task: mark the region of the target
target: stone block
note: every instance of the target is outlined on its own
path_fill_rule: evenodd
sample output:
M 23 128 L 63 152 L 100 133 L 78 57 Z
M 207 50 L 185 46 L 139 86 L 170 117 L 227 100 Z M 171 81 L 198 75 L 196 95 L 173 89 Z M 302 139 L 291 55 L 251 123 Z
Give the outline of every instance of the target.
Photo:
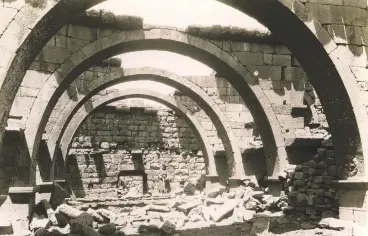
M 85 26 L 80 25 L 76 25 L 72 24 L 74 25 L 69 25 L 68 30 L 68 37 L 71 37 L 76 39 L 80 39 L 88 41 L 92 41 L 96 40 L 97 36 L 97 29 Z
M 239 42 L 229 42 L 231 43 L 230 48 L 231 46 L 231 51 L 236 52 L 250 52 L 251 45 L 249 44 L 251 43 Z
M 5 31 L 7 27 L 13 19 L 17 13 L 17 11 L 16 9 L 0 7 L 0 35 L 2 35 L 4 31 Z
M 246 66 L 246 67 L 250 73 L 251 73 L 254 78 L 262 80 L 281 81 L 282 76 L 281 71 L 282 73 L 282 67 L 280 66 Z
M 344 0 L 343 6 L 344 4 L 344 6 L 348 6 L 355 7 L 365 9 L 367 8 L 367 1 L 365 0 Z
M 179 205 L 177 209 L 180 211 L 187 212 L 192 209 L 202 204 L 202 201 L 200 200 L 195 200 L 181 205 L 180 206 Z
M 307 3 L 306 6 L 316 17 L 323 24 L 343 24 L 348 25 L 365 26 L 366 14 L 365 9 L 358 8 L 354 7 L 342 6 L 324 5 L 311 3 Z
M 59 206 L 56 211 L 59 212 L 57 211 L 61 212 L 66 215 L 72 218 L 75 218 L 82 214 L 83 212 L 75 208 L 65 204 L 63 204 Z
M 68 51 L 73 52 L 73 53 L 77 51 L 82 48 L 88 44 L 89 44 L 89 41 L 78 39 L 65 37 L 59 36 L 55 36 L 55 47 L 60 48 L 68 49 Z
M 262 65 L 263 63 L 263 54 L 261 53 L 243 52 L 234 52 L 234 54 L 239 60 L 241 64 L 246 65 Z
M 303 69 L 298 67 L 285 67 L 287 68 L 283 68 L 283 77 L 285 81 L 300 81 L 304 79 L 307 79 L 307 77 Z
M 275 50 L 275 54 L 279 54 L 290 55 L 292 54 L 288 48 L 286 46 L 282 45 L 276 45 L 274 46 Z
M 250 47 L 250 51 L 252 52 L 269 53 L 274 53 L 275 51 L 274 47 L 272 45 L 268 44 L 262 44 L 252 43 Z
M 103 235 L 112 235 L 114 234 L 116 230 L 116 226 L 113 224 L 111 223 L 109 223 L 104 225 L 100 227 L 99 226 L 98 232 Z
M 230 200 L 226 202 L 225 203 L 225 204 L 217 208 L 215 212 L 214 210 L 211 214 L 212 219 L 216 222 L 220 221 L 222 219 L 226 216 L 230 214 L 239 203 L 239 201 L 235 200 Z
M 72 56 L 72 51 L 69 50 L 64 48 L 48 47 L 47 46 L 43 48 L 43 49 L 38 55 L 35 60 L 38 61 L 42 61 L 52 63 L 60 64 L 64 62 L 71 54 Z
M 272 57 L 272 65 L 277 66 L 291 66 L 291 56 L 289 55 L 279 55 L 273 54 Z

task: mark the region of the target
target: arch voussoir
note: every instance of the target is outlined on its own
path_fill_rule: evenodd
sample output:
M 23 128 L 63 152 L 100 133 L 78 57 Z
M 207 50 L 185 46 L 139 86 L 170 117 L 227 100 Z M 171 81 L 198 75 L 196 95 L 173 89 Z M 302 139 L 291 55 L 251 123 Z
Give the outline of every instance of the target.
M 244 171 L 242 158 L 236 137 L 233 133 L 229 123 L 214 100 L 209 96 L 199 87 L 192 82 L 185 78 L 170 72 L 164 70 L 148 67 L 143 67 L 139 68 L 131 68 L 116 70 L 103 76 L 97 78 L 89 83 L 88 94 L 76 94 L 75 99 L 70 99 L 70 100 L 65 107 L 65 111 L 62 111 L 55 123 L 54 127 L 52 127 L 47 135 L 49 139 L 48 143 L 49 147 L 49 151 L 54 156 L 56 155 L 55 151 L 60 139 L 70 120 L 78 109 L 82 106 L 87 99 L 109 86 L 119 83 L 123 85 L 124 82 L 144 80 L 150 80 L 160 82 L 173 87 L 179 90 L 193 99 L 208 115 L 211 120 L 214 124 L 224 145 L 227 158 L 230 166 L 234 173 L 232 176 L 234 179 L 238 178 L 238 179 L 245 175 Z M 63 99 L 58 101 L 63 104 Z M 68 99 L 67 95 L 62 97 Z
M 160 34 L 160 28 L 147 31 L 143 30 L 123 31 L 100 39 L 80 49 L 86 57 L 82 62 L 79 53 L 72 54 L 66 61 L 66 65 L 62 64 L 54 74 L 62 88 L 54 89 L 53 95 L 49 99 L 49 103 L 43 113 L 44 115 L 42 119 L 31 110 L 32 125 L 38 127 L 38 132 L 32 130 L 32 133 L 37 133 L 36 138 L 40 137 L 46 125 L 45 121 L 50 115 L 61 91 L 65 89 L 83 70 L 93 65 L 95 60 L 101 60 L 100 56 L 110 57 L 117 54 L 139 50 L 155 49 L 171 51 L 187 55 L 204 63 L 220 71 L 220 73 L 225 75 L 238 91 L 253 115 L 256 124 L 258 119 L 273 120 L 264 113 L 264 107 L 270 107 L 265 99 L 261 104 L 257 98 L 267 97 L 255 82 L 254 84 L 255 79 L 251 76 L 240 63 L 230 56 L 222 56 L 228 54 L 210 42 L 205 40 L 188 35 L 184 41 L 175 41 L 170 38 L 183 38 L 184 33 L 173 30 L 163 29 L 167 32 L 171 32 L 169 37 L 167 33 Z M 275 145 L 276 141 L 282 143 L 275 146 L 283 147 L 283 140 L 274 140 L 273 132 L 282 132 L 277 122 L 270 123 L 262 122 L 261 136 L 266 149 L 268 145 Z M 280 169 L 270 169 L 268 175 L 277 175 Z M 235 150 L 233 153 L 227 153 L 230 155 L 241 156 L 240 151 Z M 75 66 L 72 62 L 76 56 L 80 64 Z M 242 173 L 232 173 L 232 176 L 236 176 L 241 179 Z M 114 42 L 109 44 L 103 45 L 100 40 Z M 38 142 L 37 140 L 28 140 L 29 143 Z M 212 45 L 201 48 L 200 45 L 207 45 Z M 37 150 L 33 150 L 33 155 L 36 155 Z M 275 160 L 280 157 L 273 156 Z M 195 39 L 193 44 L 191 39 Z M 137 43 L 141 46 L 137 48 Z M 286 160 L 286 156 L 281 157 Z M 222 55 L 221 58 L 216 57 Z M 175 35 L 179 37 L 172 37 Z M 273 154 L 278 155 L 278 153 Z

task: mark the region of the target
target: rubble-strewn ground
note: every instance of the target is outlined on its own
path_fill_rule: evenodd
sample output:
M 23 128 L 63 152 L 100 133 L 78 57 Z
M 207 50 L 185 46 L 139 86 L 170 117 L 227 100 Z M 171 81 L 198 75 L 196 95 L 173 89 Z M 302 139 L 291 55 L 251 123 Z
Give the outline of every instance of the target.
M 263 235 L 352 235 L 351 230 L 352 226 L 333 218 L 326 218 L 321 221 L 311 219 L 302 214 L 296 215 L 287 215 L 283 212 L 288 206 L 286 197 L 274 197 L 268 194 L 266 189 L 260 188 L 253 179 L 243 180 L 243 185 L 235 189 L 229 189 L 220 185 L 215 185 L 202 191 L 198 191 L 194 184 L 188 183 L 181 189 L 169 194 L 151 195 L 135 195 L 131 193 L 123 196 L 100 198 L 66 198 L 67 191 L 57 185 L 49 200 L 45 199 L 38 202 L 29 229 L 34 232 L 36 236 L 51 235 L 80 235 L 85 236 L 116 235 L 176 235 L 180 236 L 199 235 Z M 342 232 L 333 230 L 349 230 Z M 313 229 L 317 227 L 326 229 Z

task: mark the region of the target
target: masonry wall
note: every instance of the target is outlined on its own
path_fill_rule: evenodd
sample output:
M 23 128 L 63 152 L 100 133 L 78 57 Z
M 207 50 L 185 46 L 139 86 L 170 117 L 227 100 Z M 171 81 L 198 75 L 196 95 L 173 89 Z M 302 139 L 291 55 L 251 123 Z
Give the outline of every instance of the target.
M 128 190 L 142 195 L 144 186 L 151 193 L 167 191 L 168 192 L 182 185 L 187 181 L 197 183 L 206 172 L 206 161 L 202 151 L 198 145 L 198 141 L 192 130 L 183 118 L 179 117 L 171 110 L 162 106 L 157 106 L 153 108 L 131 107 L 119 108 L 111 106 L 106 106 L 95 111 L 85 120 L 75 135 L 67 162 L 67 179 L 76 195 L 82 197 L 86 196 L 93 197 L 97 195 L 104 196 L 114 196 L 118 194 L 126 194 Z M 142 170 L 147 176 L 147 180 L 144 184 Z M 119 173 L 127 176 L 119 177 Z
M 310 108 L 304 105 L 308 103 L 316 114 L 313 123 L 326 124 L 322 109 L 313 91 L 312 87 L 308 84 L 306 75 L 290 52 L 284 46 L 277 44 L 269 44 L 250 42 L 212 41 L 219 47 L 237 57 L 242 64 L 258 79 L 259 83 L 273 107 L 286 138 L 315 135 L 304 126 L 312 121 L 310 117 Z M 38 56 L 28 72 L 24 81 L 18 92 L 11 114 L 25 121 L 41 86 L 48 76 L 69 56 L 85 45 L 97 39 L 121 31 L 115 28 L 93 28 L 81 25 L 72 24 L 66 26 L 53 37 Z M 193 76 L 189 78 L 214 98 L 229 118 L 235 133 L 238 138 L 240 147 L 247 148 L 251 142 L 257 143 L 257 132 L 251 115 L 234 88 L 222 78 L 209 77 L 205 78 Z M 94 67 L 80 76 L 67 93 L 71 96 L 77 92 L 84 93 L 88 91 L 88 83 L 84 82 L 109 72 L 114 68 L 106 68 Z M 292 114 L 294 108 L 303 109 L 302 114 Z M 203 126 L 211 127 L 208 123 Z M 208 130 L 215 134 L 215 130 Z M 198 117 L 205 115 L 199 113 Z M 33 81 L 30 85 L 29 81 Z

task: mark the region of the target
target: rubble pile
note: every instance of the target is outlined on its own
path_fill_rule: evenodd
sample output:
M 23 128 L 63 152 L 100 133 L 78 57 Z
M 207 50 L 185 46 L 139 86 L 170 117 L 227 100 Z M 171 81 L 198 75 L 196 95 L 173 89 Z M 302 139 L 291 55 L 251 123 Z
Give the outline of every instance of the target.
M 53 210 L 47 200 L 43 200 L 38 203 L 31 224 L 31 230 L 37 232 L 36 235 L 46 235 L 51 231 L 55 235 L 66 235 L 71 234 L 88 235 L 131 235 L 150 232 L 164 232 L 169 235 L 177 230 L 208 227 L 214 225 L 220 226 L 246 222 L 254 222 L 258 219 L 268 220 L 283 217 L 281 208 L 287 206 L 287 199 L 268 195 L 267 190 L 258 186 L 254 176 L 243 181 L 243 185 L 235 189 L 229 189 L 220 185 L 215 185 L 203 191 L 193 190 L 194 184 L 187 182 L 183 188 L 177 189 L 170 194 L 160 196 L 132 196 L 121 198 L 116 197 L 98 198 L 67 198 Z
M 338 217 L 338 197 L 336 191 L 332 186 L 332 181 L 336 179 L 336 167 L 334 155 L 334 152 L 328 140 L 325 141 L 322 148 L 318 148 L 316 155 L 309 161 L 300 165 L 290 165 L 284 172 L 280 173 L 279 178 L 284 181 L 285 192 L 288 197 L 290 206 L 284 209 L 284 213 L 301 213 L 306 215 L 313 220 L 320 220 L 321 218 L 334 217 Z

